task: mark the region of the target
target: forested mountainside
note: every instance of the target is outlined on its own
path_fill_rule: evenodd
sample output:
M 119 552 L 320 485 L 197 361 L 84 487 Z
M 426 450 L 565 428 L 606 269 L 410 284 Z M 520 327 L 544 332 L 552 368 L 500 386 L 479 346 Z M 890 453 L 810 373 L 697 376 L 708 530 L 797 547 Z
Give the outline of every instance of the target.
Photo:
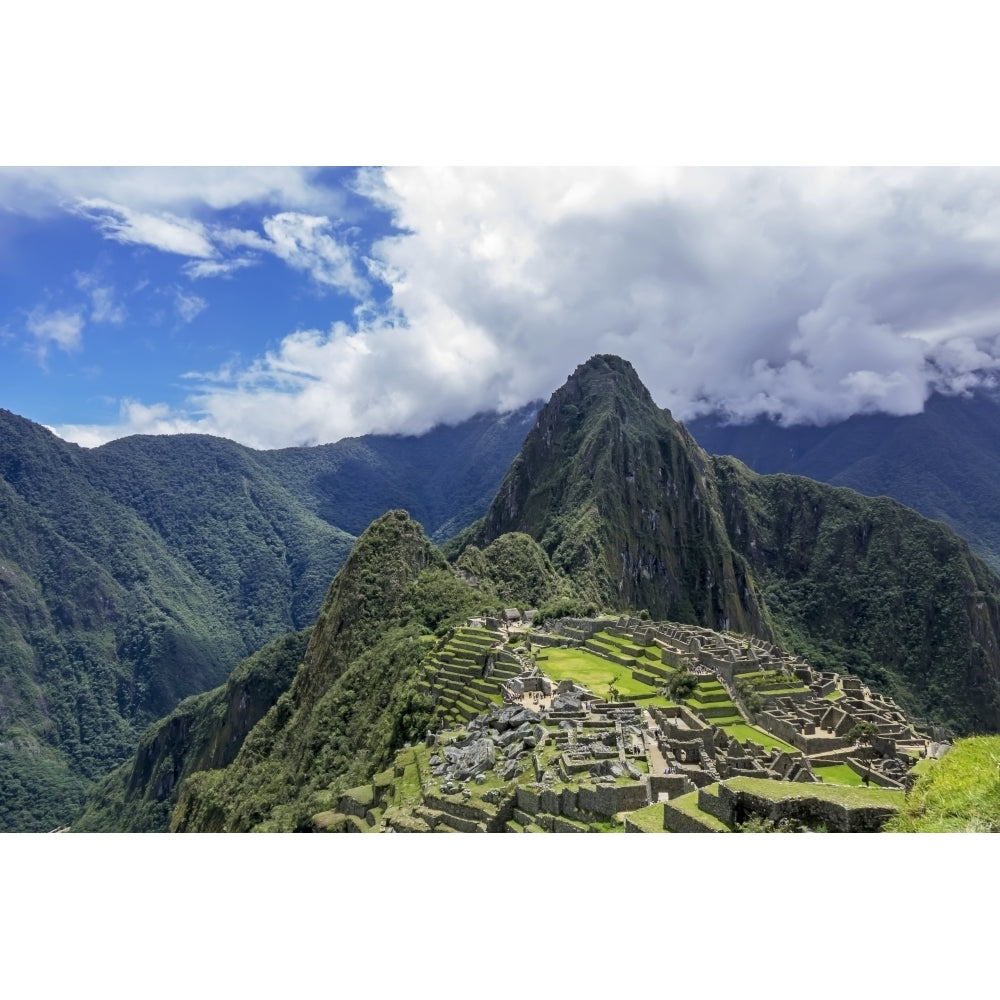
M 948 523 L 995 571 L 1000 572 L 1000 400 L 995 392 L 980 391 L 968 396 L 931 395 L 920 414 L 896 417 L 883 414 L 861 415 L 825 427 L 803 426 L 784 427 L 764 419 L 741 425 L 725 424 L 716 416 L 689 421 L 688 428 L 706 452 L 735 456 L 759 474 L 783 473 L 804 476 L 873 496 L 888 495 L 930 518 Z
M 167 831 L 179 783 L 194 771 L 224 767 L 234 760 L 248 733 L 289 687 L 304 656 L 311 628 L 275 640 L 241 663 L 222 686 L 184 700 L 168 716 L 149 727 L 142 737 L 134 758 L 99 781 L 88 793 L 85 812 L 73 822 L 73 830 L 84 832 L 119 831 L 144 832 Z
M 482 514 L 533 423 L 543 401 L 536 401 L 507 414 L 480 414 L 454 426 L 441 425 L 419 436 L 371 435 L 314 447 L 282 449 L 255 453 L 258 459 L 275 473 L 286 488 L 319 517 L 356 536 L 385 511 L 401 507 L 422 524 L 433 542 L 443 542 Z
M 817 668 L 847 669 L 897 698 L 909 711 L 962 731 L 1000 731 L 1000 581 L 951 530 L 896 503 L 790 476 L 759 476 L 731 459 L 711 459 L 664 410 L 657 410 L 629 364 L 615 357 L 597 356 L 578 368 L 542 411 L 483 520 L 461 533 L 448 548 L 451 565 L 403 511 L 386 514 L 365 532 L 330 588 L 295 680 L 251 732 L 228 767 L 198 770 L 180 783 L 171 826 L 177 830 L 312 829 L 312 817 L 333 806 L 341 789 L 369 779 L 405 742 L 422 736 L 435 707 L 418 682 L 438 636 L 468 616 L 508 605 L 548 604 L 566 611 L 599 602 L 605 610 L 641 609 L 654 616 L 748 632 L 812 659 Z
M 198 435 L 131 437 L 90 450 L 66 443 L 39 425 L 0 410 L 0 781 L 0 829 L 42 830 L 57 827 L 76 811 L 87 783 L 129 758 L 145 725 L 173 709 L 181 699 L 220 685 L 238 662 L 275 637 L 311 625 L 332 579 L 349 552 L 355 536 L 336 523 L 338 505 L 344 505 L 344 521 L 371 520 L 398 502 L 397 493 L 407 483 L 443 533 L 454 520 L 483 512 L 534 411 L 530 407 L 506 416 L 478 417 L 456 428 L 438 428 L 427 437 L 355 439 L 338 445 L 261 453 L 222 439 Z M 461 462 L 486 451 L 481 463 Z

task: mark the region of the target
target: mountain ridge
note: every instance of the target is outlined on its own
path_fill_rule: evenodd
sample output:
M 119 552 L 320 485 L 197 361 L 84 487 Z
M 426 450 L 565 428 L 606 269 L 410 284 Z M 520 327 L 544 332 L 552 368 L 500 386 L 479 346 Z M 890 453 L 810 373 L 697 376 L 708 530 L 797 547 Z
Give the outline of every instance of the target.
M 882 414 L 856 415 L 847 420 L 822 427 L 806 426 L 782 427 L 773 421 L 761 419 L 743 424 L 727 424 L 719 417 L 703 417 L 688 421 L 688 428 L 697 441 L 711 453 L 733 455 L 758 473 L 800 475 L 874 496 L 888 495 L 932 519 L 945 521 L 996 571 L 1000 573 L 1000 399 L 996 392 L 978 391 L 965 396 L 931 395 L 920 414 L 899 417 Z

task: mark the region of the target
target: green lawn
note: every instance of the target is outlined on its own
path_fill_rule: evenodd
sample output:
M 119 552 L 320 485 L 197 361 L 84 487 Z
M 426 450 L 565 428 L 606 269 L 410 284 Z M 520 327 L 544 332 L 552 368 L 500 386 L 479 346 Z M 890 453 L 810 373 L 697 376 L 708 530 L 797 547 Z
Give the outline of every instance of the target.
M 722 728 L 731 736 L 742 742 L 750 740 L 768 749 L 777 748 L 785 752 L 795 754 L 801 753 L 795 747 L 767 733 L 743 723 L 725 724 Z
M 863 784 L 863 778 L 847 765 L 841 763 L 822 766 L 817 766 L 814 762 L 813 767 L 814 773 L 826 783 L 853 786 L 859 786 Z
M 598 697 L 607 698 L 608 687 L 613 683 L 623 697 L 655 693 L 655 688 L 634 679 L 628 668 L 608 661 L 584 649 L 550 647 L 547 651 L 547 658 L 539 662 L 540 669 L 553 680 L 569 679 L 588 688 Z M 653 703 L 669 704 L 665 701 Z

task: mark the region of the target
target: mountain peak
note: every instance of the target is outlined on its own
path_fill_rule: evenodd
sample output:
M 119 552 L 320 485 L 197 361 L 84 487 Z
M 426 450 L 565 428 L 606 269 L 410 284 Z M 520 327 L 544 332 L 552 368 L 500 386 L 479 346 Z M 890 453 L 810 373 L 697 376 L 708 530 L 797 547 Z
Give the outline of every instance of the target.
M 619 395 L 623 392 L 634 397 L 643 403 L 655 405 L 649 392 L 630 362 L 618 356 L 609 354 L 599 354 L 591 357 L 584 363 L 578 366 L 561 389 L 555 395 L 553 399 L 564 390 L 585 396 L 596 395 Z
M 578 367 L 542 410 L 486 515 L 478 540 L 487 544 L 509 531 L 523 532 L 538 541 L 555 566 L 572 578 L 582 596 L 604 607 L 645 608 L 653 615 L 770 635 L 770 625 L 726 537 L 705 455 L 666 410 L 658 408 L 630 363 L 614 355 L 597 355 Z

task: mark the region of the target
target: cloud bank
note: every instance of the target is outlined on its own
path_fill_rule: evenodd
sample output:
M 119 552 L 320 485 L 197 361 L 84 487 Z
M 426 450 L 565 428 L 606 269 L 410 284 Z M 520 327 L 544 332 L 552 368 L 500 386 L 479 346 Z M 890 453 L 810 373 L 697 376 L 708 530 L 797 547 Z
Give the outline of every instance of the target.
M 284 333 L 272 350 L 244 364 L 187 376 L 192 389 L 185 413 L 157 412 L 158 427 L 205 430 L 264 447 L 323 441 L 369 432 L 415 432 L 486 409 L 508 409 L 553 392 L 580 361 L 601 351 L 630 359 L 658 402 L 683 420 L 714 411 L 741 422 L 764 414 L 785 424 L 833 422 L 857 413 L 916 414 L 932 392 L 958 393 L 994 383 L 1000 363 L 1000 172 L 991 170 L 787 169 L 527 169 L 392 169 L 359 171 L 354 191 L 391 215 L 399 232 L 368 247 L 338 236 L 329 216 L 297 210 L 275 213 L 255 232 L 184 228 L 181 216 L 158 216 L 181 230 L 159 232 L 161 249 L 185 242 L 191 276 L 209 276 L 246 265 L 247 254 L 267 252 L 358 301 L 352 322 Z M 144 220 L 131 209 L 104 223 L 117 240 L 140 231 Z M 376 283 L 390 293 L 376 305 L 370 294 Z

